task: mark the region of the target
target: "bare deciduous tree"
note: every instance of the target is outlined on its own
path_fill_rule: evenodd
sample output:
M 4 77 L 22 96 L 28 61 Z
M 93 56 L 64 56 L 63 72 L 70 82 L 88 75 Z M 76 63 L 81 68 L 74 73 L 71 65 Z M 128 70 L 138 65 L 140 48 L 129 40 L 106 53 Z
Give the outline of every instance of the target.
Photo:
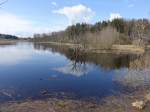
M 93 33 L 88 33 L 85 35 L 86 41 L 86 42 L 90 47 L 98 49 L 110 49 L 117 39 L 117 38 L 119 35 L 120 34 L 116 31 L 117 30 L 111 27 L 107 27 L 105 28 L 101 31 Z
M 132 35 L 134 38 L 133 44 L 140 45 L 138 46 L 143 46 L 144 44 L 143 39 L 148 38 L 146 37 L 147 31 L 146 33 L 147 29 L 148 25 L 149 25 L 149 21 L 148 21 L 144 19 L 141 19 L 137 21 L 134 23 L 133 32 L 132 30 Z

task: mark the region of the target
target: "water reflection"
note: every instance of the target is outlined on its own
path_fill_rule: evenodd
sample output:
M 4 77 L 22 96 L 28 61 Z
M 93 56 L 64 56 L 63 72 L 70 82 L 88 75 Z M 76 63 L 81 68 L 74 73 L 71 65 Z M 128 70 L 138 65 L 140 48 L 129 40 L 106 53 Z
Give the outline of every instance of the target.
M 63 55 L 67 57 L 69 60 L 74 61 L 76 62 L 74 63 L 87 63 L 94 64 L 102 68 L 107 69 L 113 70 L 116 69 L 125 68 L 129 68 L 130 66 L 130 62 L 136 60 L 139 55 L 129 54 L 119 54 L 101 53 L 103 54 L 97 53 L 85 53 L 80 56 L 74 56 L 74 53 L 68 48 L 70 47 L 64 46 L 59 46 L 48 44 L 34 44 L 34 48 L 36 49 L 40 49 L 47 50 L 51 51 L 55 53 L 56 52 L 58 52 Z
M 129 68 L 126 68 L 125 73 L 126 74 L 122 76 L 118 75 L 116 76 L 116 80 L 126 86 L 135 87 L 133 88 L 145 87 L 150 86 L 150 53 L 148 50 L 146 53 L 142 55 L 137 57 L 135 60 L 131 61 L 130 60 Z
M 32 54 L 32 50 L 24 47 L 23 46 L 17 47 L 15 46 L 17 45 L 13 45 L 11 46 L 6 46 L 0 47 L 0 56 L 1 54 L 0 59 L 0 65 L 14 65 L 20 62 L 30 59 Z
M 21 99 L 32 98 L 41 98 L 45 97 L 40 93 L 46 93 L 46 97 L 63 96 L 72 94 L 79 98 L 86 97 L 97 97 L 101 98 L 118 92 L 119 93 L 126 90 L 125 88 L 129 86 L 131 87 L 150 86 L 150 64 L 149 51 L 142 55 L 120 54 L 102 54 L 86 53 L 82 53 L 75 55 L 74 51 L 67 46 L 62 46 L 47 44 L 20 43 L 20 44 L 13 45 L 0 47 L 0 54 L 1 52 L 0 61 L 0 101 Z M 11 66 L 5 66 L 7 65 L 13 65 Z
M 80 77 L 89 73 L 89 71 L 93 68 L 91 66 L 87 64 L 77 63 L 73 61 L 70 62 L 70 63 L 63 67 L 62 67 L 57 68 L 53 69 L 64 74 L 76 76 L 76 77 Z
M 126 86 L 131 87 L 138 88 L 139 87 L 143 87 L 150 86 L 150 69 L 136 70 L 131 70 L 127 69 L 124 76 L 122 76 L 118 75 L 115 80 Z
M 146 86 L 150 86 L 150 52 L 149 50 L 145 53 L 141 55 L 122 54 L 116 55 L 118 54 L 99 54 L 87 53 L 82 55 L 78 57 L 74 56 L 74 53 L 71 52 L 67 46 L 61 47 L 63 46 L 58 46 L 47 44 L 40 45 L 36 43 L 34 47 L 37 49 L 38 48 L 45 50 L 50 50 L 54 52 L 58 52 L 64 55 L 69 59 L 70 59 L 73 64 L 69 64 L 66 66 L 58 68 L 56 70 L 65 74 L 71 74 L 78 77 L 88 73 L 90 70 L 91 66 L 89 67 L 87 63 L 92 64 L 94 64 L 105 70 L 114 70 L 116 75 L 115 76 L 113 79 L 114 81 L 119 83 L 125 86 L 135 87 Z

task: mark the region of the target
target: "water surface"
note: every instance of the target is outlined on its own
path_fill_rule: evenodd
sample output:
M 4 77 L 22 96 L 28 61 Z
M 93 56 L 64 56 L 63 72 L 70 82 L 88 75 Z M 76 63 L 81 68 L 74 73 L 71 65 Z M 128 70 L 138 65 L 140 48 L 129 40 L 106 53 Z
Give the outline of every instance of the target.
M 103 98 L 103 97 L 128 91 L 125 88 L 130 85 L 132 87 L 145 86 L 149 85 L 150 78 L 149 77 L 150 72 L 148 60 L 149 58 L 149 54 L 144 54 L 141 56 L 125 54 L 121 55 L 113 54 L 90 54 L 92 53 L 85 54 L 80 57 L 75 58 L 70 50 L 66 47 L 50 45 L 48 44 L 42 45 L 30 43 L 18 43 L 14 45 L 10 45 L 0 46 L 0 101 L 5 101 L 20 100 L 29 98 L 36 99 L 48 97 L 62 97 L 85 98 Z

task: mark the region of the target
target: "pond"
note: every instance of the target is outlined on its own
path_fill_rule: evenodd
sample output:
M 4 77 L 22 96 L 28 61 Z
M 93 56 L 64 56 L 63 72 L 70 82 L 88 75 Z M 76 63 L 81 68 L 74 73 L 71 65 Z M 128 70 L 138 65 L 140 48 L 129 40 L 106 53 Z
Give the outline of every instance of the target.
M 41 99 L 50 97 L 65 98 L 76 98 L 80 99 L 93 98 L 100 99 L 107 96 L 114 95 L 127 92 L 135 89 L 139 87 L 145 87 L 150 85 L 150 60 L 148 51 L 144 54 L 140 55 L 122 54 L 110 54 L 105 53 L 101 54 L 87 53 L 84 54 L 79 57 L 75 57 L 71 51 L 67 46 L 58 46 L 47 44 L 37 44 L 26 42 L 22 42 L 12 45 L 6 45 L 0 46 L 0 102 L 21 100 L 30 99 Z

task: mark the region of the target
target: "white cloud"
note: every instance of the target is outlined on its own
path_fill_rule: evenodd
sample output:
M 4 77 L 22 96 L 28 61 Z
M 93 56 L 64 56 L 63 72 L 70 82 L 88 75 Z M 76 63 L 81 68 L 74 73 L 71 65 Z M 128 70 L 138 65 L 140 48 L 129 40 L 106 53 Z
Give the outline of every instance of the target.
M 134 7 L 134 4 L 129 4 L 128 7 L 130 8 Z
M 122 16 L 118 13 L 111 13 L 110 16 L 109 20 L 111 21 L 118 18 L 122 18 Z
M 54 9 L 53 13 L 63 15 L 67 17 L 69 21 L 69 24 L 74 24 L 78 22 L 89 22 L 95 14 L 95 12 L 90 9 L 90 8 L 85 6 L 81 4 L 80 4 L 78 5 L 77 5 L 69 7 L 65 7 L 61 9 L 55 10 Z
M 0 12 L 0 33 L 6 34 L 10 34 L 20 36 L 31 36 L 35 33 L 49 32 L 51 30 L 47 27 L 45 27 L 37 26 L 34 22 L 23 19 L 20 17 L 16 16 L 16 15 L 4 12 Z
M 57 6 L 57 3 L 56 2 L 52 2 L 50 3 L 54 6 Z

